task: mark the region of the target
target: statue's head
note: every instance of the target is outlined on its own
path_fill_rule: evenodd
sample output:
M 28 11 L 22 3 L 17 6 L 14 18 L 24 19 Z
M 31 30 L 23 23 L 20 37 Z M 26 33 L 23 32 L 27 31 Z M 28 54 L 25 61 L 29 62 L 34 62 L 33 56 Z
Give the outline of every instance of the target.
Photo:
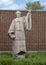
M 16 15 L 18 19 L 21 15 L 21 12 L 20 11 L 16 11 Z

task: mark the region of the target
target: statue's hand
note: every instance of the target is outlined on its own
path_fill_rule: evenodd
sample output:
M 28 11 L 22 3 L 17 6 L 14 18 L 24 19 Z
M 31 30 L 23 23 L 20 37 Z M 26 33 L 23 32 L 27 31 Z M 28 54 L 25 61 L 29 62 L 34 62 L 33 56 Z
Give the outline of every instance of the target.
M 12 40 L 16 39 L 15 38 L 15 35 L 13 33 L 11 36 Z
M 14 40 L 16 38 L 14 37 L 11 39 Z
M 32 15 L 31 12 L 32 9 L 29 9 L 27 15 L 30 16 Z
M 15 39 L 15 34 L 11 33 L 9 33 L 9 37 L 13 40 Z

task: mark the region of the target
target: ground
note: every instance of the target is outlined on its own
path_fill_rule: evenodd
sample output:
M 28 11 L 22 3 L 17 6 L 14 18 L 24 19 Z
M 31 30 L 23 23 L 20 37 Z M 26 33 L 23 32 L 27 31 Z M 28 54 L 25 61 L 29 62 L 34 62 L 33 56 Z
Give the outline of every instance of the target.
M 0 53 L 0 65 L 46 65 L 46 52 L 44 51 L 42 52 L 27 52 L 24 59 L 20 59 L 15 57 L 16 58 L 13 58 L 11 53 Z

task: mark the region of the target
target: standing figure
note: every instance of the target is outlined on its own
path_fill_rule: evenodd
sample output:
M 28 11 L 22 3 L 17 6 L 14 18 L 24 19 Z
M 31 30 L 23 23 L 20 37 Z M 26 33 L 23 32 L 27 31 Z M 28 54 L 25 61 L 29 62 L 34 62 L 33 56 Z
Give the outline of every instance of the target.
M 16 18 L 12 20 L 12 22 L 8 31 L 8 33 L 11 38 L 12 40 L 13 38 L 12 51 L 14 57 L 16 54 L 17 57 L 24 58 L 25 56 L 26 50 L 26 46 L 25 33 L 24 27 L 29 30 L 31 30 L 32 25 L 31 24 L 31 14 L 30 10 L 27 14 L 27 16 L 25 16 L 21 17 L 21 12 L 19 11 L 17 11 L 16 14 L 17 17 Z M 28 20 L 29 18 L 29 22 Z

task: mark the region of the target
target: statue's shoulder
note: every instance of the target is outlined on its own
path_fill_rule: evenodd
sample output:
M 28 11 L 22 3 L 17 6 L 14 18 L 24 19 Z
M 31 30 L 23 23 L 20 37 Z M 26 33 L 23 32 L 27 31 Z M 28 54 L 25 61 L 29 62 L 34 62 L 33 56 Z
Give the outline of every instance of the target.
M 21 21 L 25 19 L 26 17 L 27 16 L 23 16 L 21 17 L 12 19 L 14 20 L 12 21 L 16 21 L 21 20 Z
M 26 17 L 27 16 L 23 16 L 18 19 L 23 20 L 26 18 Z
M 27 18 L 25 17 L 27 16 L 23 16 L 23 19 Z
M 26 16 L 23 16 L 19 18 L 21 19 L 19 20 L 24 21 L 26 17 Z
M 18 19 L 19 18 L 14 18 L 13 21 L 17 21 Z

